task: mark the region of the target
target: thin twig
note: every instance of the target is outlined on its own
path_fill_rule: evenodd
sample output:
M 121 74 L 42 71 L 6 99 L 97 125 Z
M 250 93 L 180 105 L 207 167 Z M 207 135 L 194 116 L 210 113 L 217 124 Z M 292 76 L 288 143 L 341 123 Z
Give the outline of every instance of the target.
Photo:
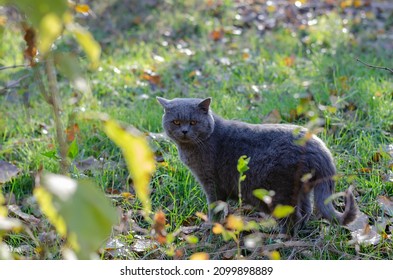
M 19 65 L 7 66 L 0 67 L 0 71 L 3 70 L 17 68 L 22 67 L 27 68 L 31 66 L 24 64 L 23 65 Z
M 365 62 L 364 62 L 358 58 L 356 58 L 356 60 L 366 66 L 371 68 L 380 69 L 388 71 L 393 74 L 393 69 L 387 67 L 379 66 L 372 65 Z
M 23 76 L 16 80 L 11 82 L 7 85 L 4 87 L 0 89 L 0 93 L 6 92 L 7 90 L 18 86 L 21 81 L 31 76 L 29 75 L 31 74 L 27 74 Z

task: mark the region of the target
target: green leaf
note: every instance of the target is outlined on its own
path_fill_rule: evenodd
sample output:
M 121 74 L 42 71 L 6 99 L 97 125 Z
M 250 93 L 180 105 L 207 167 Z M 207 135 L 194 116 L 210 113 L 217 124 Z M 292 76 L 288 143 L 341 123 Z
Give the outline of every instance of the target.
M 118 220 L 117 213 L 115 209 L 104 195 L 91 181 L 85 180 L 78 181 L 78 187 L 73 197 L 65 202 L 62 206 L 59 212 L 64 218 L 71 233 L 75 233 L 79 247 L 79 250 L 75 253 L 82 259 L 86 259 L 91 258 L 91 254 L 97 251 L 97 250 L 110 235 L 113 226 Z
M 270 196 L 270 192 L 268 190 L 264 189 L 254 189 L 256 190 L 252 190 L 254 191 L 252 192 L 254 196 L 263 201 L 266 196 Z
M 49 158 L 54 159 L 60 159 L 60 157 L 58 155 L 56 150 L 52 150 L 45 152 L 41 153 L 41 155 L 42 155 Z
M 54 56 L 54 60 L 57 68 L 62 75 L 69 79 L 75 89 L 79 91 L 84 93 L 90 89 L 88 83 L 82 70 L 78 59 L 76 56 L 70 53 L 56 52 Z
M 75 37 L 79 44 L 83 49 L 91 63 L 91 68 L 97 68 L 99 63 L 101 52 L 101 48 L 99 44 L 94 38 L 90 32 L 79 25 L 75 24 L 73 24 L 69 29 L 69 30 Z
M 280 219 L 286 217 L 294 212 L 294 207 L 286 205 L 279 205 L 281 204 L 277 205 L 273 211 L 272 215 L 276 218 Z
M 86 259 L 93 258 L 96 252 L 103 243 L 110 235 L 113 225 L 118 221 L 117 212 L 102 192 L 91 181 L 85 180 L 76 181 L 64 176 L 52 174 L 46 174 L 43 180 L 43 187 L 36 187 L 34 193 L 44 214 L 47 215 L 50 221 L 61 235 L 66 235 L 68 243 L 71 245 L 80 259 Z
M 49 51 L 53 43 L 60 35 L 62 31 L 63 27 L 63 17 L 67 10 L 67 1 L 63 0 L 46 0 L 34 1 L 34 3 L 30 0 L 7 0 L 6 2 L 17 6 L 26 16 L 30 21 L 34 27 L 38 30 L 38 47 L 41 53 L 44 55 Z
M 188 243 L 191 244 L 197 244 L 199 241 L 198 237 L 197 237 L 193 235 L 188 235 L 190 236 L 186 236 L 186 238 L 185 238 Z
M 76 138 L 71 142 L 71 144 L 69 146 L 68 153 L 68 157 L 72 159 L 72 160 L 75 159 L 79 152 L 79 149 Z
M 250 159 L 249 157 L 247 158 L 248 157 L 244 155 L 240 157 L 238 161 L 237 168 L 238 172 L 242 174 L 248 170 L 249 170 L 248 164 L 249 164 Z

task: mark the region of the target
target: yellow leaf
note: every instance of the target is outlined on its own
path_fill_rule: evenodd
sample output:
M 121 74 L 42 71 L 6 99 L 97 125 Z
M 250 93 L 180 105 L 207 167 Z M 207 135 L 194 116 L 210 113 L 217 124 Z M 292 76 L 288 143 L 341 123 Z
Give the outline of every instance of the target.
M 2 205 L 5 203 L 5 199 L 3 195 L 2 196 L 1 187 L 0 189 L 0 217 L 6 217 L 7 215 L 7 208 L 4 206 Z
M 196 214 L 195 215 L 204 221 L 206 221 L 207 223 L 208 219 L 207 215 L 201 212 L 196 212 Z
M 269 1 L 271 2 L 267 3 L 267 7 L 266 8 L 268 12 L 269 13 L 273 13 L 275 12 L 277 8 L 273 3 L 274 2 Z
M 76 4 L 74 7 L 74 9 L 76 12 L 85 14 L 89 12 L 90 11 L 90 7 L 86 4 Z
M 190 256 L 190 260 L 208 260 L 209 258 L 209 254 L 208 254 L 204 252 L 197 252 Z
M 150 191 L 149 186 L 151 176 L 155 170 L 155 164 L 154 155 L 149 146 L 145 137 L 141 134 L 132 133 L 127 131 L 114 121 L 112 120 L 106 120 L 104 123 L 104 130 L 107 135 L 122 151 L 129 171 L 133 179 L 135 191 L 137 196 L 142 203 L 146 218 L 151 211 Z
M 134 197 L 134 195 L 128 192 L 125 192 L 121 193 L 121 196 L 126 199 L 133 199 Z
M 244 226 L 244 223 L 241 217 L 233 215 L 229 215 L 227 218 L 226 225 L 228 229 L 233 230 L 242 231 Z
M 45 54 L 46 53 L 50 50 L 53 43 L 61 33 L 63 25 L 61 19 L 57 14 L 53 13 L 47 13 L 42 19 L 39 26 L 39 38 L 40 38 L 38 47 L 41 52 L 41 53 Z
M 5 26 L 7 22 L 7 17 L 5 16 L 0 16 L 0 26 Z
M 281 204 L 277 205 L 273 211 L 272 215 L 276 218 L 278 218 L 278 219 L 286 217 L 294 212 L 294 207 L 286 205 L 279 205 Z
M 83 49 L 91 63 L 91 67 L 94 68 L 98 67 L 100 57 L 101 53 L 101 48 L 99 44 L 94 38 L 90 32 L 80 26 L 76 24 L 73 24 L 69 29 L 75 36 L 75 37 L 79 44 Z
M 218 223 L 215 223 L 212 229 L 213 233 L 219 235 L 217 234 L 221 234 L 224 230 L 224 229 L 222 225 Z
M 280 253 L 277 251 L 273 251 L 269 253 L 269 258 L 272 260 L 280 260 Z
M 46 215 L 48 219 L 51 223 L 56 229 L 56 230 L 62 237 L 66 237 L 67 231 L 66 225 L 64 219 L 59 214 L 55 208 L 52 201 L 52 195 L 48 192 L 42 187 L 38 186 L 34 189 L 33 193 L 39 205 L 42 212 Z

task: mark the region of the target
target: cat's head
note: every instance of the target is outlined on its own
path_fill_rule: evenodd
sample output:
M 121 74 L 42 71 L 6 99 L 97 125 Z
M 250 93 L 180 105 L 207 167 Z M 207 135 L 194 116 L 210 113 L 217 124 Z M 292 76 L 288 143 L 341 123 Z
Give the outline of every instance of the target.
M 156 98 L 163 107 L 165 112 L 162 119 L 163 127 L 167 135 L 178 144 L 199 144 L 210 136 L 214 129 L 214 120 L 213 115 L 210 109 L 211 98 L 202 99 L 190 98 L 176 98 L 172 100 L 168 100 L 160 97 Z

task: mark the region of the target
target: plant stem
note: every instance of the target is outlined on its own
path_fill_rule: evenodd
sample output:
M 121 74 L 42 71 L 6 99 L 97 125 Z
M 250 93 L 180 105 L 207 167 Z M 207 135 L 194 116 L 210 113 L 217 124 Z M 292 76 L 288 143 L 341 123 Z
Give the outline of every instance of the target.
M 69 162 L 67 157 L 68 149 L 68 145 L 66 141 L 66 136 L 64 132 L 64 128 L 61 117 L 60 100 L 59 91 L 56 74 L 56 71 L 53 60 L 53 57 L 49 56 L 45 64 L 45 70 L 47 77 L 49 90 L 46 95 L 46 98 L 52 108 L 56 129 L 56 135 L 57 141 L 59 145 L 60 161 L 60 173 L 64 175 L 68 174 L 69 166 Z

